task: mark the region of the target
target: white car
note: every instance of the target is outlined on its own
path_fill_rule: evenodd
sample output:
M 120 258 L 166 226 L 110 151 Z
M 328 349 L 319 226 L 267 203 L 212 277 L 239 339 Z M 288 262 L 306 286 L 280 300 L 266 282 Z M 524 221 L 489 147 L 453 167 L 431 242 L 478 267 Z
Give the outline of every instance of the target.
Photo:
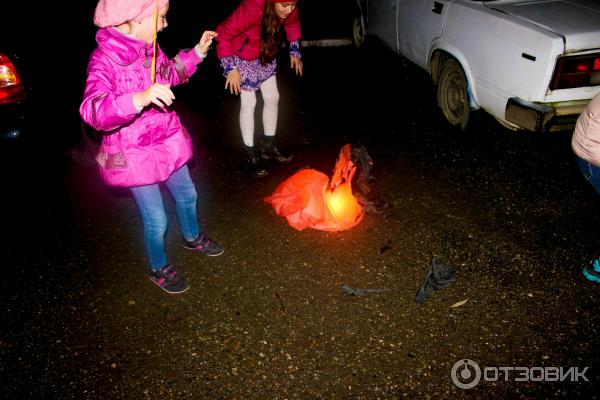
M 367 34 L 377 37 L 383 44 L 430 73 L 437 90 L 437 102 L 445 117 L 451 124 L 466 129 L 471 110 L 483 109 L 509 128 L 536 131 L 557 130 L 572 126 L 576 118 L 593 96 L 600 92 L 600 0 L 508 0 L 488 1 L 466 0 L 356 0 L 360 15 L 354 22 L 354 42 L 359 46 Z

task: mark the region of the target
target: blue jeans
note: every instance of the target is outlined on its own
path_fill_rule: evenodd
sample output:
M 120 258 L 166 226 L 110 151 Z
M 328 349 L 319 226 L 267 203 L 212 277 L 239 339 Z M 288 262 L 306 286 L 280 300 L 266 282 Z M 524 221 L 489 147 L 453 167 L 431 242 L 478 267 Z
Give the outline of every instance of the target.
M 132 187 L 131 191 L 141 213 L 144 229 L 144 240 L 151 267 L 158 270 L 167 264 L 165 241 L 168 223 L 159 184 L 151 185 Z M 188 167 L 184 165 L 167 179 L 166 184 L 175 201 L 179 222 L 184 239 L 192 240 L 198 237 L 200 232 L 197 213 L 197 193 L 189 173 Z
M 577 157 L 577 163 L 581 171 L 585 178 L 596 190 L 600 195 L 600 167 L 596 166 L 592 164 L 587 161 Z

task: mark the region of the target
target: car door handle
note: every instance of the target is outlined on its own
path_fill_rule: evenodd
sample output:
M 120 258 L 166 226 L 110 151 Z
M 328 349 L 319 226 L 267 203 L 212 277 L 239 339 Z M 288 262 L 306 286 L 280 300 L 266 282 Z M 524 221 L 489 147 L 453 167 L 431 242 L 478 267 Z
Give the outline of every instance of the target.
M 434 13 L 439 14 L 441 15 L 443 7 L 443 4 L 439 2 L 435 1 L 434 2 L 434 3 L 432 11 Z

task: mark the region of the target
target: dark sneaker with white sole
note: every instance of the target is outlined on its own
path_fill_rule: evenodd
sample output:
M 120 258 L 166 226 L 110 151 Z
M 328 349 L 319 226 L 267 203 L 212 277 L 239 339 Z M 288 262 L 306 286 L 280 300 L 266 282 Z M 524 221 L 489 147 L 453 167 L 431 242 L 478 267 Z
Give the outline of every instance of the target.
M 596 283 L 600 283 L 600 258 L 596 258 L 598 259 L 593 260 L 587 265 L 583 268 L 583 275 L 589 280 Z
M 179 274 L 173 266 L 168 264 L 161 269 L 157 270 L 150 268 L 148 272 L 148 275 L 151 281 L 168 293 L 173 294 L 183 293 L 189 289 L 189 285 L 185 277 Z
M 282 154 L 278 147 L 276 145 L 266 146 L 261 146 L 261 157 L 266 160 L 275 160 L 282 163 L 286 163 L 292 161 L 293 155 L 286 156 Z
M 202 233 L 197 238 L 191 241 L 183 240 L 183 245 L 186 249 L 201 253 L 210 256 L 218 256 L 224 253 L 224 247 L 219 244 Z

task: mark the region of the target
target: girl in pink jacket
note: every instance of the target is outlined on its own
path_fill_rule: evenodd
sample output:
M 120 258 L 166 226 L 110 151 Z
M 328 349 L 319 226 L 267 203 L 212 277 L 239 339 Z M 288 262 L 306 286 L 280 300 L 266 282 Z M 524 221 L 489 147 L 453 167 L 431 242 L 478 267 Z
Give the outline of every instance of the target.
M 284 29 L 290 45 L 290 54 L 291 66 L 301 77 L 303 68 L 299 47 L 301 32 L 296 1 L 268 0 L 243 0 L 238 8 L 223 22 L 217 28 L 218 36 L 217 55 L 221 61 L 226 79 L 225 89 L 229 89 L 232 94 L 240 94 L 241 106 L 239 118 L 241 131 L 247 159 L 246 166 L 254 177 L 265 177 L 268 173 L 260 164 L 254 150 L 254 112 L 256 104 L 256 91 L 261 90 L 264 106 L 262 116 L 264 131 L 261 147 L 261 158 L 266 159 L 274 159 L 280 162 L 288 162 L 292 158 L 282 155 L 275 143 L 279 95 L 275 76 L 277 53 L 280 47 L 281 30 Z
M 85 122 L 104 134 L 97 160 L 101 175 L 108 185 L 129 187 L 140 211 L 144 227 L 144 240 L 150 264 L 148 275 L 150 280 L 169 293 L 181 293 L 188 289 L 188 282 L 167 260 L 165 249 L 167 220 L 159 185 L 164 182 L 175 200 L 185 248 L 211 256 L 223 254 L 223 247 L 206 236 L 199 228 L 196 206 L 197 194 L 186 164 L 192 156 L 192 141 L 176 114 L 168 108 L 175 99 L 170 87 L 187 81 L 195 72 L 199 63 L 205 58 L 216 32 L 206 31 L 193 49 L 181 52 L 170 61 L 155 43 L 156 33 L 167 27 L 168 0 L 99 0 L 93 22 L 100 28 L 96 35 L 97 47 L 92 53 L 88 67 L 86 87 L 80 113 Z

